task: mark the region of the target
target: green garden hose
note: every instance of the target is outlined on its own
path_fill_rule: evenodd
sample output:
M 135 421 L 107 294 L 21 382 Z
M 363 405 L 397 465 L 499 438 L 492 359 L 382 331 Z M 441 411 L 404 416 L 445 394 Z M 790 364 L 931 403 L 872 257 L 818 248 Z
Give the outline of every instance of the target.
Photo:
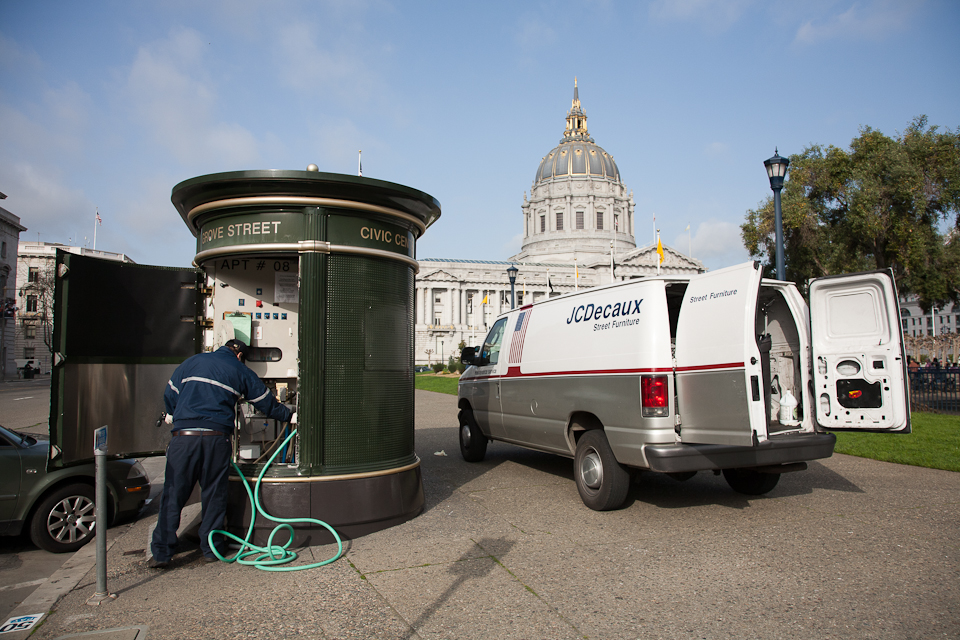
M 261 570 L 278 572 L 303 570 L 320 567 L 332 563 L 340 557 L 343 551 L 341 538 L 332 527 L 321 520 L 310 518 L 280 518 L 271 516 L 260 506 L 259 495 L 260 485 L 267 470 L 274 460 L 296 434 L 298 430 L 293 430 L 276 450 L 264 466 L 257 479 L 255 489 L 251 490 L 249 483 L 235 463 L 231 463 L 242 481 L 251 503 L 251 519 L 246 536 L 242 539 L 229 532 L 221 530 L 211 531 L 208 537 L 209 546 L 219 560 L 228 563 L 236 562 L 246 565 L 251 565 Z M 312 523 L 320 525 L 325 528 L 332 534 L 338 545 L 338 552 L 331 558 L 317 563 L 295 566 L 283 566 L 295 560 L 299 554 L 288 549 L 294 538 L 292 523 Z M 265 548 L 250 543 L 257 512 L 270 521 L 279 523 L 270 533 Z M 227 558 L 220 554 L 213 543 L 213 536 L 218 532 L 240 544 L 240 548 L 234 556 Z M 290 539 L 283 545 L 273 545 L 274 537 L 281 531 L 287 531 Z

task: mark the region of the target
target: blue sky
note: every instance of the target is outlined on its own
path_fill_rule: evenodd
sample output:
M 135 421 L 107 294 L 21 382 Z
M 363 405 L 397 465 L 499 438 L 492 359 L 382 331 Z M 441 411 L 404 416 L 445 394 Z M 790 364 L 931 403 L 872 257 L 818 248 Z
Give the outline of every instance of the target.
M 542 157 L 560 140 L 576 77 L 592 137 L 615 158 L 636 202 L 637 245 L 652 243 L 654 214 L 665 243 L 687 253 L 689 223 L 693 254 L 712 269 L 747 260 L 738 231 L 745 215 L 770 193 L 762 163 L 777 147 L 784 156 L 815 143 L 846 147 L 865 124 L 893 136 L 921 114 L 940 127 L 960 126 L 960 38 L 960 4 L 952 0 L 807 0 L 655 0 L 651 2 L 459 2 L 174 0 L 149 2 L 0 2 L 0 190 L 9 197 L 1 203 L 28 227 L 21 239 L 92 245 L 96 209 L 104 221 L 97 231 L 97 249 L 127 253 L 141 264 L 188 265 L 196 243 L 170 202 L 172 186 L 196 175 L 243 169 L 302 169 L 315 162 L 322 171 L 356 174 L 358 149 L 363 149 L 364 175 L 420 188 L 439 200 L 444 214 L 419 242 L 418 256 L 502 260 L 519 250 L 522 228 L 520 205 Z

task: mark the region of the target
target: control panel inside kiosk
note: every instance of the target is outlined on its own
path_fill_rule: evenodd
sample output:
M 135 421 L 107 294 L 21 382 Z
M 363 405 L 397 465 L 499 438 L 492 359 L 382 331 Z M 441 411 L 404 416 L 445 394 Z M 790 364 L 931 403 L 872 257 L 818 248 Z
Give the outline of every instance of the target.
M 269 258 L 215 258 L 203 265 L 210 295 L 204 317 L 212 320 L 212 329 L 207 332 L 211 349 L 217 349 L 231 339 L 239 339 L 250 347 L 246 365 L 260 377 L 279 402 L 296 411 L 298 371 L 298 353 L 299 261 L 296 254 Z M 262 415 L 249 403 L 242 403 L 234 455 L 237 463 L 259 463 L 272 453 L 277 441 L 288 435 L 290 427 Z M 291 447 L 276 459 L 281 463 L 295 463 L 295 448 Z

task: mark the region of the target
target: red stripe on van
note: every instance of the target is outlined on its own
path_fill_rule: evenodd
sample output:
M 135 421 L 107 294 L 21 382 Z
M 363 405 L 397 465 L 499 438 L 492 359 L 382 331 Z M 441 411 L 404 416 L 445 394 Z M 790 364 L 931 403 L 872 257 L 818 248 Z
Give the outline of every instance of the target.
M 714 370 L 718 369 L 745 368 L 745 362 L 728 363 L 709 365 L 696 365 L 676 368 L 676 372 L 690 372 Z
M 502 378 L 527 377 L 562 376 L 584 376 L 620 374 L 653 373 L 669 373 L 674 370 L 671 368 L 642 368 L 620 369 L 598 370 L 564 371 L 559 371 L 532 373 L 522 373 L 519 366 L 515 367 L 509 367 L 507 372 Z

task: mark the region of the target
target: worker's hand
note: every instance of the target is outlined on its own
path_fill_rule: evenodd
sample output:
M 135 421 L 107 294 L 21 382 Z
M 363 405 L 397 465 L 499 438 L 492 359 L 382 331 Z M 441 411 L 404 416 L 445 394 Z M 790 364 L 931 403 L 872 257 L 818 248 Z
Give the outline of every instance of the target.
M 167 413 L 169 414 L 165 414 L 164 422 L 167 424 L 172 425 L 174 421 L 173 418 L 172 414 Z
M 291 416 L 290 423 L 291 424 L 297 424 L 297 413 L 295 412 L 293 412 Z

